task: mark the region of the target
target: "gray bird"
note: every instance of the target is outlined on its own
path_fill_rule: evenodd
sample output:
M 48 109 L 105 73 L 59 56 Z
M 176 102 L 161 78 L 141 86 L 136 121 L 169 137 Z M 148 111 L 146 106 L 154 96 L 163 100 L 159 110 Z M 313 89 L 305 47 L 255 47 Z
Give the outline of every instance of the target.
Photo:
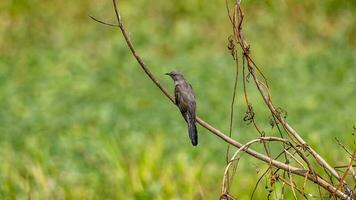
M 192 86 L 187 82 L 182 74 L 178 72 L 174 71 L 165 74 L 170 76 L 174 81 L 175 85 L 175 102 L 188 125 L 188 131 L 191 142 L 194 147 L 198 144 L 198 135 L 196 125 L 196 108 L 195 95 L 194 97 Z

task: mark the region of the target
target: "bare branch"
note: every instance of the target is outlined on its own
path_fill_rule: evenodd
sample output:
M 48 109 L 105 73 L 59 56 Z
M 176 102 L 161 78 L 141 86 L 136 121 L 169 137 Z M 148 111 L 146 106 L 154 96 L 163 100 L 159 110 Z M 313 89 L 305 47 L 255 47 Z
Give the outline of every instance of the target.
M 242 144 L 225 135 L 219 130 L 209 124 L 197 116 L 196 120 L 200 125 L 226 142 L 236 147 L 241 149 L 252 156 L 277 168 L 282 169 L 298 176 L 306 177 L 311 181 L 315 182 L 329 192 L 336 191 L 335 195 L 342 199 L 347 199 L 348 195 L 337 189 L 332 185 L 320 177 L 315 175 L 311 175 L 309 170 L 301 169 L 281 162 L 273 159 L 271 157 L 264 155 L 249 148 L 245 149 Z M 262 87 L 254 72 L 253 67 L 257 67 L 249 56 L 249 47 L 247 43 L 243 38 L 241 30 L 241 26 L 243 19 L 243 14 L 239 4 L 241 1 L 236 1 L 234 16 L 238 15 L 240 20 L 234 22 L 237 26 L 234 25 L 238 31 L 234 31 L 237 36 L 237 40 L 241 46 L 249 68 L 258 89 L 261 93 L 265 102 L 277 119 L 290 134 L 297 139 L 298 142 L 311 152 L 311 153 L 317 160 L 337 177 L 339 177 L 336 171 L 329 166 L 326 161 L 319 156 L 314 150 L 310 148 L 298 134 L 289 125 L 285 120 L 278 115 L 276 109 L 268 97 L 264 95 Z M 145 73 L 152 81 L 164 94 L 174 105 L 174 99 L 168 92 L 153 75 L 136 51 L 126 31 L 116 2 L 113 0 L 113 4 L 119 28 L 131 52 Z
M 244 15 L 241 9 L 239 1 L 235 3 L 238 8 L 238 12 L 239 16 L 239 20 L 238 24 L 235 28 L 234 32 L 236 39 L 239 43 L 243 52 L 244 56 L 246 58 L 249 71 L 252 75 L 255 83 L 263 99 L 270 110 L 277 119 L 282 125 L 291 138 L 296 140 L 298 144 L 302 145 L 306 150 L 310 152 L 318 163 L 320 165 L 327 170 L 340 181 L 342 181 L 339 175 L 320 155 L 306 143 L 294 129 L 286 122 L 284 118 L 282 118 L 273 104 L 270 98 L 269 91 L 268 93 L 268 87 L 264 86 L 258 79 L 255 73 L 254 69 L 255 67 L 263 77 L 266 83 L 266 79 L 263 75 L 253 60 L 250 56 L 249 46 L 247 42 L 244 38 L 242 32 L 242 28 L 241 26 L 243 21 Z M 265 92 L 264 88 L 267 89 L 267 95 Z M 341 183 L 346 184 L 347 183 Z
M 344 149 L 347 154 L 351 157 L 352 157 L 352 153 L 343 145 L 337 137 L 333 138 L 335 139 L 340 147 Z
M 101 24 L 113 27 L 119 27 L 119 25 L 115 24 L 108 23 L 95 18 L 95 17 L 89 15 L 90 18 L 95 21 Z
M 237 54 L 236 54 L 234 42 L 232 37 L 229 37 L 228 49 L 231 51 L 231 55 L 235 58 L 234 59 L 236 66 L 236 70 L 234 84 L 233 88 L 231 104 L 230 109 L 230 116 L 229 133 L 229 137 L 231 137 L 233 125 L 234 113 L 234 108 L 236 95 L 238 82 L 239 66 Z M 228 165 L 229 160 L 230 144 L 228 144 L 226 152 L 226 162 Z M 229 181 L 229 173 L 227 173 L 227 178 Z M 229 187 L 227 184 L 227 188 Z M 228 10 L 230 9 L 228 8 L 227 8 Z
M 355 149 L 352 154 L 352 156 L 349 163 L 347 170 L 345 171 L 343 176 L 342 177 L 340 182 L 333 193 L 332 192 L 332 197 L 331 197 L 332 199 L 335 195 L 335 192 L 339 190 L 339 188 L 343 185 L 343 181 L 347 175 L 349 170 L 350 170 L 351 167 L 353 162 L 354 162 L 356 154 L 356 149 Z M 353 192 L 350 187 L 350 189 L 347 188 L 347 192 L 348 192 L 350 196 L 353 196 Z
M 293 181 L 292 180 L 291 178 L 291 182 L 289 182 L 283 178 L 279 176 L 278 175 L 278 180 L 282 181 L 284 183 L 292 188 L 294 198 L 297 199 L 295 191 L 296 189 L 304 198 L 308 199 L 307 195 L 303 192 L 304 191 L 296 187 Z M 313 196 L 312 194 L 308 194 L 309 196 Z
M 271 141 L 288 142 L 285 140 L 280 138 L 272 137 L 259 137 L 261 138 L 254 139 L 240 147 L 235 153 L 232 157 L 228 163 L 228 164 L 225 169 L 222 187 L 222 194 L 223 194 L 227 193 L 228 189 L 227 184 L 228 186 L 228 180 L 227 176 L 229 169 L 233 162 L 234 161 L 235 161 L 237 156 L 241 151 L 245 151 L 253 144 L 258 142 L 267 141 Z

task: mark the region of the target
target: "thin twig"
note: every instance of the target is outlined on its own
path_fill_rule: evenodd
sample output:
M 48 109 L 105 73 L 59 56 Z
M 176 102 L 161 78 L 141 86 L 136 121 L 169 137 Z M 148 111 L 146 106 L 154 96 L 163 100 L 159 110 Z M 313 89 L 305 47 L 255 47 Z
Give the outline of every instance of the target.
M 253 144 L 258 142 L 267 141 L 277 141 L 285 143 L 287 143 L 287 141 L 283 139 L 274 137 L 262 137 L 252 140 L 245 144 L 237 150 L 230 160 L 228 164 L 225 169 L 224 176 L 223 180 L 222 193 L 223 194 L 227 193 L 228 189 L 227 185 L 228 183 L 227 175 L 230 167 L 232 165 L 233 161 L 235 161 L 237 156 L 241 151 L 245 151 L 247 149 Z
M 302 161 L 300 161 L 294 156 L 289 152 L 284 149 L 284 150 L 286 153 L 287 154 L 291 157 L 294 159 L 292 160 L 294 160 L 305 169 L 305 166 L 300 162 Z
M 348 165 L 343 165 L 334 167 L 335 168 L 347 168 L 350 166 Z M 356 164 L 352 164 L 354 165 L 351 165 L 351 167 L 356 167 Z
M 257 189 L 257 187 L 259 183 L 262 179 L 268 172 L 270 170 L 271 170 L 272 167 L 270 165 L 267 169 L 261 176 L 256 183 L 252 192 L 251 195 L 250 199 L 252 200 L 255 192 Z M 281 155 L 285 154 L 284 149 L 282 152 L 277 155 L 274 159 L 277 160 Z M 288 150 L 292 147 L 289 147 L 285 150 Z
M 278 177 L 278 180 L 280 180 L 284 183 L 292 188 L 294 197 L 296 200 L 297 198 L 294 190 L 297 190 L 300 194 L 304 196 L 304 198 L 308 199 L 308 198 L 304 192 L 300 189 L 294 186 L 294 184 L 291 180 L 291 182 L 289 182 L 283 178 L 282 177 Z M 309 194 L 307 195 L 311 196 L 313 195 Z
M 333 138 L 335 139 L 340 147 L 344 149 L 347 154 L 352 157 L 352 153 L 343 145 L 337 137 Z
M 290 187 L 291 187 L 294 198 L 297 200 L 297 197 L 295 191 L 295 186 L 293 180 L 293 175 L 290 174 L 292 173 L 288 173 L 288 176 L 290 180 Z
M 335 190 L 332 194 L 332 198 L 331 196 L 332 199 L 335 195 L 335 192 L 338 191 L 343 184 L 343 181 L 347 175 L 349 170 L 350 170 L 351 167 L 356 155 L 356 149 L 355 149 L 352 154 L 352 156 L 349 163 L 348 167 L 344 173 L 344 175 L 342 177 L 340 182 L 337 186 Z M 349 188 L 348 192 L 351 197 L 353 195 L 353 191 L 350 189 Z
M 236 71 L 234 83 L 232 97 L 230 109 L 230 116 L 229 133 L 229 137 L 231 137 L 233 126 L 234 113 L 234 109 L 236 94 L 237 90 L 238 78 L 239 70 L 238 72 L 239 65 L 238 60 L 235 52 L 231 54 L 236 57 L 234 58 L 236 65 Z M 226 156 L 226 162 L 228 165 L 229 160 L 230 144 L 227 145 Z M 227 175 L 227 179 L 229 180 L 229 172 Z M 231 51 L 234 51 L 234 47 L 233 47 Z M 227 188 L 229 188 L 229 185 L 227 185 Z M 233 44 L 232 44 L 233 46 L 235 45 Z
M 105 22 L 98 19 L 94 17 L 89 15 L 90 18 L 95 21 L 101 24 L 113 27 L 119 27 L 119 25 Z

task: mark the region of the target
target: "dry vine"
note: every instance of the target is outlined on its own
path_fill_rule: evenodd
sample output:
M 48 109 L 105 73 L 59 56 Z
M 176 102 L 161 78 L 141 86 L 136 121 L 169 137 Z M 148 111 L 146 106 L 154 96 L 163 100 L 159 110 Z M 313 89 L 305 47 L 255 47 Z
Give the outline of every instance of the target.
M 224 172 L 221 199 L 235 199 L 229 192 L 233 179 L 234 173 L 229 174 L 230 167 L 235 163 L 234 169 L 236 169 L 242 152 L 246 153 L 255 158 L 268 164 L 269 167 L 256 184 L 254 191 L 262 178 L 268 175 L 272 189 L 277 181 L 283 184 L 282 197 L 284 194 L 284 186 L 290 186 L 294 199 L 297 199 L 297 192 L 303 198 L 313 197 L 314 198 L 324 198 L 320 189 L 321 187 L 330 195 L 325 198 L 355 199 L 355 195 L 352 188 L 345 180 L 346 176 L 352 175 L 355 186 L 356 180 L 353 163 L 355 160 L 355 149 L 353 152 L 349 163 L 343 167 L 347 169 L 342 176 L 329 164 L 311 147 L 302 138 L 286 121 L 286 111 L 274 105 L 271 99 L 267 79 L 251 57 L 250 51 L 250 47 L 243 34 L 242 27 L 244 18 L 244 14 L 240 5 L 242 1 L 236 0 L 234 3 L 233 9 L 231 9 L 227 0 L 226 5 L 233 32 L 228 41 L 228 48 L 236 64 L 236 73 L 232 100 L 231 105 L 229 135 L 226 135 L 216 128 L 198 117 L 196 119 L 200 125 L 223 140 L 228 144 L 226 156 L 227 166 Z M 260 136 L 244 145 L 237 141 L 231 138 L 236 90 L 238 81 L 239 67 L 238 59 L 239 51 L 242 53 L 242 81 L 247 109 L 244 120 L 248 124 L 252 124 Z M 251 77 L 268 109 L 271 113 L 270 122 L 272 128 L 276 126 L 281 137 L 268 137 L 264 131 L 260 129 L 255 119 L 255 114 L 252 104 L 249 100 L 246 86 Z M 152 81 L 175 106 L 174 99 L 165 88 L 151 72 L 148 67 L 136 51 L 126 30 L 116 1 L 112 0 L 114 9 L 118 24 L 113 24 L 107 23 L 92 17 L 92 19 L 102 24 L 119 28 L 132 54 L 145 73 Z M 282 152 L 278 156 L 274 158 L 269 151 L 269 146 L 271 142 L 275 142 L 280 143 L 283 148 Z M 307 180 L 310 180 L 319 190 L 319 196 L 305 192 Z M 259 142 L 262 143 L 266 154 L 255 151 L 250 146 Z M 294 176 L 300 177 L 304 180 L 302 186 L 298 186 L 294 180 Z M 322 168 L 329 180 L 317 173 L 317 167 Z M 229 154 L 230 145 L 238 148 L 231 158 Z M 284 162 L 277 160 L 282 155 L 284 155 Z M 283 132 L 287 134 L 289 139 L 283 138 Z M 291 163 L 299 165 L 299 168 L 291 164 Z M 336 184 L 333 183 L 333 179 L 337 180 Z M 307 157 L 309 153 L 313 159 Z M 272 195 L 273 188 L 268 196 Z M 282 171 L 283 175 L 278 174 Z M 258 78 L 261 77 L 263 81 Z

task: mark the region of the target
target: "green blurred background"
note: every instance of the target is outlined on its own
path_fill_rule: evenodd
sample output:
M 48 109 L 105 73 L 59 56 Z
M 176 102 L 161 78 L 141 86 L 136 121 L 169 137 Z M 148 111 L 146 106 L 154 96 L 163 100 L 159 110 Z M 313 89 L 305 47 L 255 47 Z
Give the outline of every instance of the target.
M 199 126 L 200 142 L 197 148 L 192 147 L 187 136 L 185 124 L 178 111 L 145 76 L 129 52 L 120 33 L 117 29 L 101 25 L 88 18 L 89 14 L 109 22 L 115 22 L 111 1 L 86 1 L 0 0 L 0 199 L 217 199 L 220 194 L 225 161 L 226 144 Z M 242 2 L 246 16 L 245 31 L 253 56 L 269 80 L 274 103 L 288 111 L 287 119 L 305 139 L 333 165 L 344 164 L 348 161 L 345 153 L 335 142 L 334 137 L 338 137 L 348 148 L 353 148 L 352 125 L 356 123 L 356 89 L 355 44 L 355 22 L 356 2 L 348 0 L 281 0 L 247 1 Z M 226 48 L 227 38 L 231 32 L 224 1 L 182 0 L 177 1 L 119 0 L 124 21 L 139 52 L 163 84 L 173 91 L 173 82 L 163 74 L 175 68 L 185 73 L 195 90 L 199 115 L 226 133 L 229 125 L 229 107 L 234 76 L 234 64 Z M 262 162 L 243 156 L 232 190 L 239 199 L 248 199 L 262 168 Z M 245 109 L 239 86 L 233 137 L 242 143 L 259 136 L 252 127 L 245 124 L 242 119 Z M 278 134 L 268 126 L 268 113 L 251 83 L 248 91 L 260 125 L 270 136 Z M 265 187 L 267 181 L 262 181 L 255 195 L 256 199 L 265 199 L 267 194 Z

